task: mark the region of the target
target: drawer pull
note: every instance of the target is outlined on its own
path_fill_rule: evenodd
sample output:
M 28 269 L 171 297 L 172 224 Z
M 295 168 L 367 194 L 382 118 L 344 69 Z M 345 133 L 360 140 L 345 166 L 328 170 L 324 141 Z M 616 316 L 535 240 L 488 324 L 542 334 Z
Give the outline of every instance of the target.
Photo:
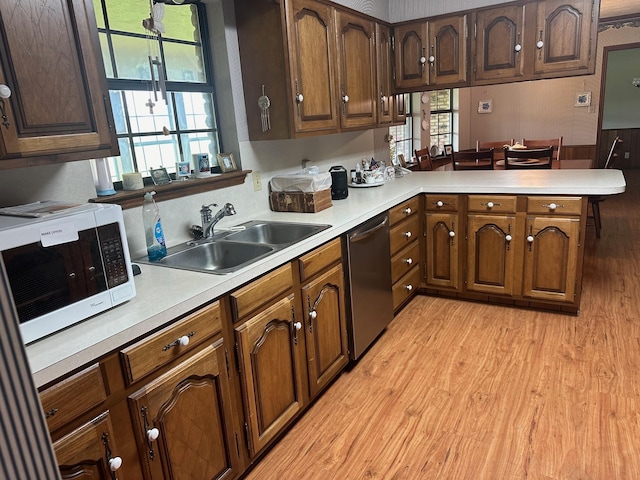
M 481 203 L 481 206 L 485 206 L 490 209 L 494 207 L 495 206 L 500 206 L 503 204 L 499 203 L 498 203 L 490 201 L 486 203 Z
M 408 258 L 403 260 L 407 265 L 411 265 L 413 263 L 413 259 L 412 258 Z
M 509 234 L 508 233 L 505 237 L 505 239 L 508 243 L 509 242 L 512 240 L 512 236 Z
M 560 204 L 552 203 L 548 204 L 543 204 L 542 206 L 549 209 L 553 211 L 557 209 L 558 208 L 564 208 L 564 205 Z
M 410 215 L 412 213 L 412 209 L 409 207 L 408 207 L 402 211 L 406 215 Z
M 58 408 L 52 408 L 52 409 L 46 412 L 45 411 L 45 416 L 47 419 L 54 416 L 59 410 Z
M 158 439 L 159 435 L 159 429 L 154 427 L 146 431 L 148 442 L 152 442 Z
M 154 460 L 155 456 L 155 452 L 152 443 L 157 437 L 153 439 L 150 433 L 154 430 L 158 430 L 155 427 L 151 428 L 148 421 L 147 412 L 148 411 L 147 407 L 143 405 L 141 408 L 141 413 L 143 421 L 143 426 L 146 436 L 148 450 L 147 454 L 148 454 L 150 460 Z M 159 430 L 158 433 L 159 436 Z
M 309 313 L 309 317 L 312 321 L 313 320 L 317 318 L 317 312 L 315 310 L 311 310 Z
M 449 236 L 452 238 L 456 237 L 455 236 L 455 232 L 452 230 L 450 231 L 449 232 Z
M 102 437 L 103 444 L 105 448 L 105 456 L 108 465 L 111 472 L 117 471 L 122 465 L 122 458 L 118 456 L 112 457 L 111 449 L 109 444 L 108 435 L 106 432 L 103 432 Z M 115 480 L 115 476 L 111 473 L 111 478 Z
M 408 231 L 409 232 L 404 232 L 403 234 L 407 239 L 411 237 L 412 236 L 412 232 Z
M 174 341 L 169 344 L 165 345 L 161 350 L 166 351 L 174 347 L 179 346 L 186 346 L 188 345 L 190 341 L 190 337 L 194 336 L 196 332 L 192 331 L 187 334 L 180 337 Z
M 118 457 L 114 457 L 109 460 L 109 467 L 112 472 L 114 472 L 118 470 L 122 465 L 122 458 L 117 456 Z
M 411 292 L 413 290 L 413 286 L 410 284 L 408 285 L 406 285 L 405 288 L 408 292 Z

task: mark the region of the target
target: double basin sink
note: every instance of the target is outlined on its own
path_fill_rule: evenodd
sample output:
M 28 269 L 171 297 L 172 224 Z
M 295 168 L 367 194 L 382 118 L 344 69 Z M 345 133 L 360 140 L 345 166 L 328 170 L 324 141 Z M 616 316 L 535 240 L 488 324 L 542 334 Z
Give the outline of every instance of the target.
M 243 224 L 231 230 L 217 233 L 211 238 L 192 241 L 168 249 L 167 255 L 159 261 L 149 262 L 144 258 L 137 261 L 151 264 L 208 273 L 221 274 L 231 273 L 286 247 L 294 244 L 330 227 L 330 225 L 263 221 L 252 221 Z

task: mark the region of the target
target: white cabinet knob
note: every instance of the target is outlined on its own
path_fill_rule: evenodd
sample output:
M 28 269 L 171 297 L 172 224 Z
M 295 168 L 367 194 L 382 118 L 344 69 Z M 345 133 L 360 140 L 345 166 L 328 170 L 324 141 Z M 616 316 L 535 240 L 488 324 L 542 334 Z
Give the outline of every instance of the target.
M 431 56 L 429 56 L 428 60 L 430 64 L 433 64 L 435 62 L 435 58 L 432 54 Z
M 406 284 L 405 289 L 410 292 L 411 290 L 412 292 L 413 286 L 411 285 L 407 285 Z
M 557 207 L 558 206 L 554 203 L 550 203 L 549 205 L 549 209 L 551 210 L 555 210 Z
M 109 460 L 109 469 L 113 472 L 117 471 L 122 465 L 122 458 L 120 457 L 114 457 L 110 459 Z
M 0 84 L 0 98 L 1 98 L 5 99 L 10 97 L 12 93 L 10 88 L 6 85 L 2 84 Z
M 490 201 L 490 202 L 487 203 L 487 207 L 491 209 L 492 208 L 494 207 L 494 203 Z
M 412 209 L 409 207 L 408 207 L 402 212 L 406 215 L 410 215 L 412 213 Z
M 449 235 L 451 238 L 455 237 L 455 232 L 453 231 L 449 231 Z
M 512 236 L 509 234 L 508 233 L 505 237 L 505 239 L 508 243 L 509 242 L 512 240 Z
M 188 336 L 186 334 L 178 339 L 178 342 L 180 346 L 186 346 L 189 344 L 190 340 Z
M 293 325 L 295 329 L 295 330 L 299 330 L 303 327 L 302 326 L 301 322 L 296 322 L 294 323 L 293 324 Z
M 349 96 L 345 94 L 342 98 L 344 103 L 348 103 L 349 101 Z
M 146 435 L 147 433 L 147 439 L 151 442 L 156 441 L 159 436 L 159 432 L 158 428 L 152 428 L 148 430 L 147 429 Z
M 411 265 L 413 262 L 412 258 L 408 258 L 403 261 L 408 265 Z
M 534 239 L 535 238 L 531 235 L 529 235 L 528 237 L 527 235 L 527 240 L 529 243 L 533 243 Z
M 516 44 L 514 48 L 514 49 L 516 52 L 520 52 L 522 48 L 523 47 L 519 44 Z
M 304 96 L 300 93 L 298 93 L 295 98 L 298 103 L 302 103 L 304 99 Z
M 541 40 L 540 40 L 536 43 L 536 47 L 539 49 L 542 49 L 544 45 L 544 42 Z
M 439 200 L 439 202 L 438 200 L 436 204 L 438 207 L 442 207 L 444 204 L 443 202 Z
M 407 239 L 411 237 L 412 235 L 413 234 L 409 231 L 410 232 L 404 232 L 404 235 Z
M 426 63 L 426 57 L 422 56 L 421 55 L 419 62 L 420 60 L 420 64 L 423 65 Z
M 313 320 L 317 318 L 317 312 L 315 310 L 311 310 L 309 313 L 309 318 Z

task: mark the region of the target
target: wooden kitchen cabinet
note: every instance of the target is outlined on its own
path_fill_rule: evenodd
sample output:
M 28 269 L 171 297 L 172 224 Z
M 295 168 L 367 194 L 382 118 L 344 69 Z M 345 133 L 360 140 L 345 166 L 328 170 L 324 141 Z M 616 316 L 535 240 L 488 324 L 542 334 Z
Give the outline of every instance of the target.
M 238 458 L 238 439 L 231 425 L 232 408 L 223 340 L 219 339 L 191 356 L 169 371 L 148 383 L 128 396 L 140 459 L 145 479 L 201 478 L 206 479 L 230 479 L 239 475 Z
M 376 22 L 377 80 L 377 88 L 376 93 L 378 96 L 377 107 L 377 115 L 378 125 L 383 126 L 394 123 L 395 95 L 393 95 L 392 84 L 393 55 L 391 29 L 387 26 Z
M 460 198 L 456 195 L 444 195 L 430 194 L 425 196 L 425 280 L 427 288 L 431 288 L 457 291 L 461 290 L 460 261 L 460 242 L 464 240 L 463 230 L 461 226 L 459 208 Z
M 404 202 L 389 210 L 391 267 L 392 279 L 392 292 L 394 309 L 396 313 L 416 294 L 420 285 L 421 268 L 420 263 L 420 243 L 421 233 L 420 198 L 416 196 Z
M 34 0 L 17 1 L 1 0 L 0 5 L 0 27 L 3 33 L 3 40 L 0 46 L 0 83 L 9 87 L 12 96 L 0 101 L 2 112 L 0 131 L 0 169 L 39 165 L 91 158 L 105 157 L 119 154 L 105 74 L 97 33 L 92 2 L 87 0 L 69 0 L 54 7 L 48 3 Z
M 428 44 L 427 22 L 421 19 L 420 21 L 405 23 L 394 26 L 395 64 L 395 86 L 397 90 L 404 91 L 419 91 L 420 87 L 427 86 L 429 82 L 429 71 L 427 66 Z
M 53 443 L 53 447 L 59 467 L 61 478 L 65 480 L 90 479 L 109 480 L 113 479 L 122 465 L 122 459 L 118 455 L 118 448 L 108 411 L 105 411 L 92 420 L 81 426 Z
M 301 295 L 306 341 L 306 356 L 310 399 L 316 397 L 344 368 L 349 361 L 347 337 L 344 277 L 341 261 L 340 246 L 340 240 L 336 239 L 324 248 L 333 248 L 339 255 L 333 258 L 329 257 L 325 267 L 320 274 L 314 276 L 301 287 Z M 303 264 L 309 256 L 301 257 L 299 262 Z
M 428 22 L 429 39 L 427 60 L 429 68 L 429 85 L 434 86 L 455 88 L 457 86 L 466 86 L 468 82 L 468 35 L 467 14 L 462 14 L 436 18 Z

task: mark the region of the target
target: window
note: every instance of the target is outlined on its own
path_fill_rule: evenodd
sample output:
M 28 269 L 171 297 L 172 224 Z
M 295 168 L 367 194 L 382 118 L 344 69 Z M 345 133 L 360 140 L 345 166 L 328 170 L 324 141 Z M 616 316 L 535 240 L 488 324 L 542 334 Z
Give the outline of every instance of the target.
M 444 145 L 448 144 L 453 145 L 453 96 L 451 88 L 444 90 L 430 91 L 430 140 L 429 145 L 437 145 L 439 154 L 444 152 Z
M 405 94 L 406 120 L 404 124 L 389 127 L 389 134 L 393 139 L 390 143 L 390 155 L 392 163 L 396 161 L 398 154 L 403 154 L 406 161 L 409 161 L 413 155 L 413 124 L 411 99 L 412 94 Z
M 127 0 L 93 0 L 121 156 L 109 158 L 113 181 L 120 181 L 123 173 L 139 172 L 148 177 L 151 168 L 165 167 L 169 173 L 175 173 L 175 161 L 191 161 L 193 154 L 208 153 L 212 163 L 221 149 L 206 28 L 205 7 L 201 4 L 156 4 L 165 14 L 155 16 L 164 26 L 165 32 L 157 36 L 142 27 L 142 20 L 150 18 L 149 3 L 144 1 L 134 2 Z M 163 84 L 166 90 L 166 102 L 163 98 Z

